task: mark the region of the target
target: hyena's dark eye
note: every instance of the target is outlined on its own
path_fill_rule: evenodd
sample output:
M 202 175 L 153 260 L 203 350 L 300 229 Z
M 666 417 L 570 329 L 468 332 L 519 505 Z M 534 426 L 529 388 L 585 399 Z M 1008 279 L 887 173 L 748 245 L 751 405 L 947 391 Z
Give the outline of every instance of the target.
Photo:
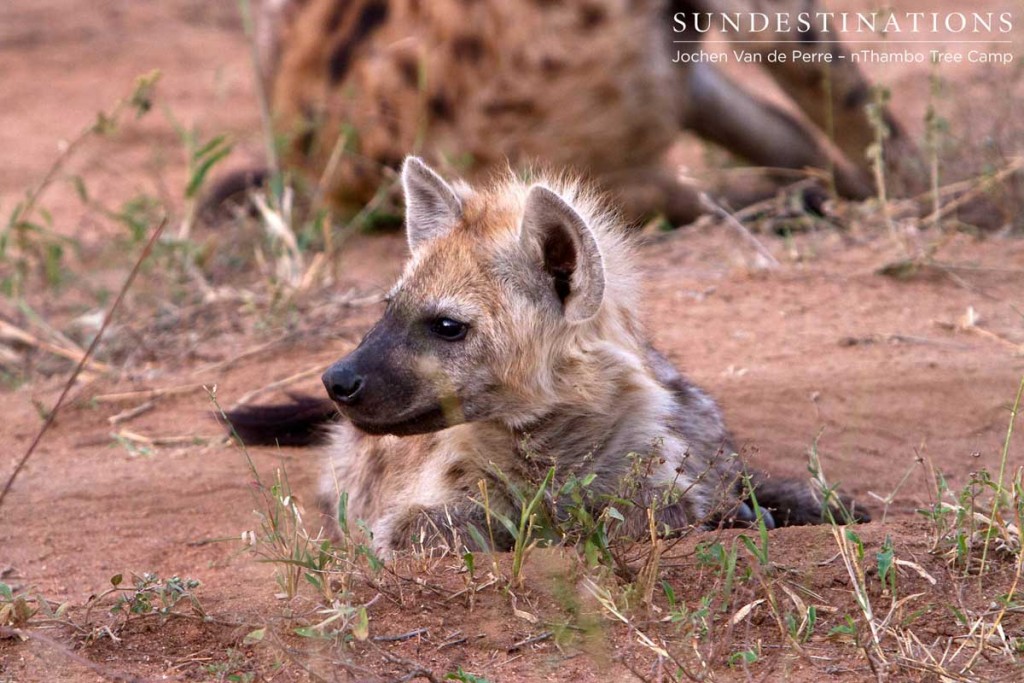
M 442 317 L 430 322 L 429 326 L 432 333 L 441 338 L 447 341 L 457 341 L 461 340 L 465 337 L 468 330 L 468 325 L 450 318 Z

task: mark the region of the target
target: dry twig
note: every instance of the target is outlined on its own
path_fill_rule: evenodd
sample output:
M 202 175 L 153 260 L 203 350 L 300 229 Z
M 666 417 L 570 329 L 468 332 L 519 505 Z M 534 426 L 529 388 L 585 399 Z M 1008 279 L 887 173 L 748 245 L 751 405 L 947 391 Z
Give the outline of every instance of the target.
M 51 343 L 41 339 L 24 330 L 4 320 L 0 320 L 0 339 L 24 344 L 78 363 L 83 362 L 90 370 L 101 373 L 106 373 L 112 370 L 111 366 L 101 362 L 85 358 L 85 352 L 76 347 L 67 347 Z
M 132 408 L 126 409 L 114 415 L 107 418 L 108 422 L 111 426 L 115 426 L 123 422 L 129 421 L 151 410 L 155 407 L 155 403 L 152 399 Z
M 43 437 L 52 425 L 59 411 L 81 372 L 97 347 L 105 332 L 140 270 L 142 264 L 148 256 L 165 228 L 167 221 L 166 216 L 154 230 L 128 275 L 114 302 L 104 318 L 103 323 L 66 383 L 61 393 L 33 441 L 19 460 L 0 493 L 0 505 L 1 507 L 16 478 L 37 448 Z
M 295 383 L 322 373 L 324 369 L 323 365 L 318 365 L 246 393 L 236 401 L 229 410 L 234 410 L 246 404 L 259 397 Z
M 206 385 L 200 384 L 162 388 L 97 395 L 92 400 L 98 404 L 121 403 L 135 401 L 145 401 L 170 396 L 191 393 L 204 389 Z
M 727 211 L 709 198 L 705 193 L 700 195 L 700 203 L 706 211 L 723 221 L 735 231 L 745 243 L 749 245 L 758 254 L 761 267 L 770 268 L 776 268 L 780 265 L 778 261 L 771 253 L 743 224 Z

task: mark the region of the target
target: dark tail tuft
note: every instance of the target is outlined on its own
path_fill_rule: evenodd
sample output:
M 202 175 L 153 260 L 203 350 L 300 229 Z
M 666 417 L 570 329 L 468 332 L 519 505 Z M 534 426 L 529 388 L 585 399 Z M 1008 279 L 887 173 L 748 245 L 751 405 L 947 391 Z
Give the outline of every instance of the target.
M 327 435 L 326 426 L 338 420 L 338 413 L 334 404 L 329 399 L 292 395 L 292 403 L 260 406 L 244 406 L 226 413 L 229 423 L 245 445 L 307 446 L 325 443 Z
M 822 494 L 813 490 L 810 483 L 791 479 L 773 479 L 761 473 L 756 473 L 751 478 L 758 505 L 770 512 L 777 526 L 795 526 L 828 523 L 831 517 L 838 524 L 871 522 L 871 517 L 867 510 L 848 497 L 834 493 L 826 511 Z
M 249 205 L 247 196 L 249 191 L 261 187 L 266 183 L 269 176 L 268 170 L 264 168 L 245 168 L 230 172 L 214 180 L 210 188 L 202 197 L 199 203 L 199 215 L 210 218 L 219 215 L 223 212 L 228 215 L 226 208 L 229 203 L 235 203 Z

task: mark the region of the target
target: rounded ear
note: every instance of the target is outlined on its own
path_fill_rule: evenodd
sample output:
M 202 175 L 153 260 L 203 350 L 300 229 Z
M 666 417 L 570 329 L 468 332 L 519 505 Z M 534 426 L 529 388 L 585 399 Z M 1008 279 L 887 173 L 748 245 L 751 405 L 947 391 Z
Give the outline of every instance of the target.
M 596 315 L 603 300 L 605 277 L 603 260 L 594 233 L 578 213 L 558 194 L 542 186 L 532 186 L 527 197 L 521 227 L 520 240 L 531 253 L 536 253 L 536 244 L 539 248 L 542 269 L 552 278 L 552 292 L 561 303 L 565 317 L 570 322 L 582 322 Z
M 462 202 L 451 186 L 417 157 L 410 156 L 405 159 L 401 176 L 406 208 L 406 223 L 407 237 L 411 250 L 415 253 L 420 246 L 429 241 L 445 234 L 453 228 L 462 213 Z

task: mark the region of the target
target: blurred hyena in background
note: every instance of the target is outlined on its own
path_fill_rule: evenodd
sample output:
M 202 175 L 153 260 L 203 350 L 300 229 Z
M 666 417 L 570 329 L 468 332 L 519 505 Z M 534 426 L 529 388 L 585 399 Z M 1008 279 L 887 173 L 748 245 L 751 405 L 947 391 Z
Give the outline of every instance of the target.
M 875 192 L 870 146 L 881 141 L 887 185 L 915 187 L 916 152 L 904 131 L 883 106 L 872 109 L 874 90 L 840 44 L 821 42 L 820 28 L 793 33 L 731 34 L 730 38 L 773 40 L 740 46 L 749 53 L 797 49 L 812 55 L 833 55 L 830 64 L 822 60 L 761 64 L 804 115 L 803 120 L 754 96 L 711 63 L 690 61 L 702 48 L 692 17 L 694 12 L 807 12 L 815 7 L 807 0 L 269 0 L 263 6 L 259 32 L 265 84 L 276 131 L 285 144 L 285 165 L 301 170 L 322 197 L 338 208 L 355 210 L 370 200 L 408 154 L 416 153 L 445 170 L 474 180 L 506 167 L 542 166 L 580 171 L 611 193 L 630 219 L 661 214 L 677 226 L 702 214 L 701 189 L 742 203 L 774 191 L 779 169 L 817 169 L 844 198 L 863 198 Z M 758 187 L 713 188 L 682 180 L 664 160 L 681 129 L 688 129 L 766 170 Z

